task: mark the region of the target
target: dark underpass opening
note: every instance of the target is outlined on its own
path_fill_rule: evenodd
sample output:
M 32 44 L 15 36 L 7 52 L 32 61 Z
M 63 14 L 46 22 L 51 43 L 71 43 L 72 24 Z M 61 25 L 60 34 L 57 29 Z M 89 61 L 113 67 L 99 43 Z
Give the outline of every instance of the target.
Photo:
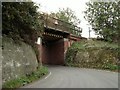
M 41 52 L 42 57 L 41 60 L 42 58 L 42 63 L 44 64 L 59 65 L 63 65 L 64 63 L 65 52 L 67 47 L 66 47 L 67 45 L 65 39 L 66 38 L 68 38 L 70 34 L 66 32 L 62 32 L 58 30 L 52 29 L 53 30 L 46 28 L 45 29 L 45 30 L 43 34 L 42 45 L 42 49 L 41 47 L 42 54 Z
M 64 63 L 64 39 L 62 38 L 54 38 L 50 37 L 46 38 L 45 36 L 45 38 L 42 42 L 42 63 L 45 64 L 59 65 L 63 65 Z

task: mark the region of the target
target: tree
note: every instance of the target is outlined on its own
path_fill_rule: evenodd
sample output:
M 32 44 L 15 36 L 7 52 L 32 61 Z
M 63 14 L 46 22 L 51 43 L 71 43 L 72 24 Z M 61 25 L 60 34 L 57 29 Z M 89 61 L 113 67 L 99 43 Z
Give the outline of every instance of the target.
M 38 6 L 37 6 L 32 2 L 3 2 L 2 5 L 2 26 L 3 30 L 2 31 L 3 35 L 7 35 L 9 37 L 13 38 L 15 40 L 21 40 L 30 44 L 33 44 L 38 36 L 42 30 L 41 23 L 39 17 L 39 15 L 37 11 Z
M 58 18 L 59 19 L 72 24 L 76 25 L 80 24 L 80 20 L 75 16 L 74 11 L 73 11 L 69 8 L 65 8 L 67 9 L 64 8 L 62 9 L 58 9 L 60 10 L 56 13 L 51 13 L 50 15 Z
M 120 0 L 118 3 L 116 0 L 113 2 L 89 2 L 85 5 L 87 5 L 87 8 L 85 12 L 86 17 L 85 15 L 86 21 L 87 19 L 90 24 L 91 25 L 92 25 L 93 30 L 100 35 L 102 35 L 104 38 L 105 39 L 109 41 L 113 41 L 118 40 L 119 36 L 117 35 L 119 35 L 120 25 Z
M 74 11 L 73 12 L 70 8 L 66 8 L 66 10 L 64 7 L 63 9 L 59 9 L 59 11 L 55 13 L 51 13 L 50 15 L 51 17 L 55 17 L 67 23 L 64 23 L 66 27 L 68 27 L 72 29 L 70 31 L 72 32 L 76 30 L 80 30 L 82 33 L 82 29 L 80 28 L 76 28 L 76 26 L 80 24 L 80 19 L 77 18 L 77 16 L 75 16 Z M 68 23 L 69 23 L 69 24 L 68 25 Z

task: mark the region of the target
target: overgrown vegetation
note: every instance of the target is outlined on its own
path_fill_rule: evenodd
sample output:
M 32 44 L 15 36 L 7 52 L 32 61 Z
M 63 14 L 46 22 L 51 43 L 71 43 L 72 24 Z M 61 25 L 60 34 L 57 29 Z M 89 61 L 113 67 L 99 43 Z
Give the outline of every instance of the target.
M 7 37 L 14 41 L 16 43 L 20 45 L 22 43 L 20 43 L 21 41 L 26 43 L 30 45 L 35 50 L 36 54 L 36 57 L 39 53 L 35 43 L 36 42 L 38 37 L 40 36 L 41 38 L 41 34 L 43 30 L 43 25 L 42 16 L 37 11 L 38 7 L 35 3 L 31 2 L 2 2 L 2 35 L 3 37 Z M 3 84 L 3 88 L 17 88 L 21 86 L 25 85 L 31 82 L 40 78 L 44 75 L 48 73 L 48 71 L 46 67 L 42 67 L 41 64 L 37 70 L 37 71 L 30 73 L 25 76 L 21 77 L 18 77 L 18 79 L 11 80 L 6 82 Z M 2 45 L 3 48 L 1 49 L 4 49 L 4 46 Z M 9 75 L 11 72 L 8 73 L 8 74 Z M 26 53 L 28 52 L 23 52 Z M 12 59 L 7 59 L 10 60 Z M 8 53 L 10 53 L 9 51 Z M 39 63 L 41 63 L 40 61 Z M 37 65 L 36 67 L 38 67 Z
M 20 41 L 20 40 L 25 42 L 33 46 L 35 41 L 36 41 L 37 37 L 40 36 L 41 31 L 42 33 L 43 28 L 42 21 L 40 19 L 39 13 L 37 11 L 38 6 L 36 5 L 32 2 L 2 2 L 2 34 L 5 35 L 6 35 L 11 38 L 15 40 L 13 41 Z
M 55 17 L 57 17 L 59 19 L 72 24 L 75 25 L 76 25 L 80 24 L 80 20 L 78 19 L 74 13 L 74 11 L 73 11 L 69 8 L 62 8 L 64 9 L 59 9 L 59 11 L 55 13 L 51 13 L 50 16 Z
M 78 19 L 74 12 L 75 11 L 71 11 L 73 10 L 69 8 L 61 8 L 63 9 L 59 9 L 59 11 L 55 13 L 52 12 L 50 15 L 52 17 L 54 17 L 64 22 L 61 24 L 65 24 L 63 25 L 69 28 L 70 28 L 70 32 L 73 33 L 76 33 L 74 32 L 72 31 L 74 30 L 75 31 L 79 31 L 78 35 L 79 33 L 79 37 L 80 35 L 81 37 L 82 29 L 81 27 L 75 27 L 80 24 L 80 19 Z
M 39 36 L 42 37 L 41 32 L 42 34 L 43 28 L 43 22 L 41 18 L 43 17 L 38 13 L 40 12 L 37 12 L 38 7 L 35 3 L 31 2 L 2 2 L 2 36 L 6 36 L 13 39 L 15 43 L 19 43 L 21 41 L 26 43 L 32 46 L 35 52 L 37 57 L 38 57 L 39 53 L 38 49 L 37 48 L 35 43 L 37 40 L 37 39 Z M 39 59 L 38 61 L 40 61 Z
M 118 66 L 119 59 L 118 54 L 120 51 L 120 49 L 117 44 L 106 42 L 100 41 L 96 41 L 88 40 L 90 41 L 85 40 L 83 41 L 81 41 L 73 44 L 68 50 L 66 56 L 66 65 L 71 66 L 75 66 L 83 68 L 91 68 L 102 69 L 106 69 L 114 71 L 120 70 L 120 66 Z
M 20 77 L 17 79 L 11 80 L 5 83 L 4 84 L 2 87 L 4 89 L 8 88 L 11 89 L 15 89 L 25 85 L 34 81 L 42 77 L 42 76 L 47 74 L 48 73 L 48 69 L 46 67 L 42 66 L 43 67 L 39 67 L 35 72 L 32 72 L 32 73 L 22 77 Z
M 100 35 L 106 40 L 112 42 L 119 42 L 120 32 L 119 33 L 120 29 L 120 20 L 119 22 L 120 18 L 120 1 L 116 0 L 113 1 L 115 2 L 93 2 L 91 1 L 86 4 L 87 6 L 87 8 L 85 12 L 86 16 L 85 14 L 86 21 L 87 19 L 88 21 L 92 27 L 92 28 L 96 33 Z

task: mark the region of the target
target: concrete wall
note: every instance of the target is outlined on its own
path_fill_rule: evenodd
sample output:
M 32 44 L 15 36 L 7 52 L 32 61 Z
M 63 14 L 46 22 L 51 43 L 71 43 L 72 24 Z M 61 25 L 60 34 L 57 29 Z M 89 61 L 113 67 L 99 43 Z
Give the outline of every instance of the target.
M 2 47 L 3 45 L 2 54 L 2 79 L 3 83 L 12 79 L 23 76 L 24 75 L 28 74 L 36 70 L 36 69 L 38 65 L 38 64 L 35 53 L 31 46 L 28 45 L 22 42 L 19 43 L 21 44 L 16 44 L 13 40 L 6 37 L 5 36 L 2 40 Z

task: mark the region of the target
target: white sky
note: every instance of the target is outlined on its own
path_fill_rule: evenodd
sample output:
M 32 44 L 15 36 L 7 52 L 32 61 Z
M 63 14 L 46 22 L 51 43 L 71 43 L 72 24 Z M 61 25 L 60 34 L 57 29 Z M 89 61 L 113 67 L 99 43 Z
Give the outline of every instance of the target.
M 31 0 L 37 4 L 40 4 L 41 7 L 40 8 L 41 11 L 48 13 L 52 12 L 56 12 L 60 9 L 58 8 L 67 8 L 67 7 L 73 10 L 74 11 L 76 16 L 81 20 L 80 27 L 83 29 L 82 34 L 83 37 L 87 37 L 88 39 L 89 34 L 88 25 L 86 24 L 88 24 L 86 20 L 84 19 L 84 15 L 83 11 L 85 11 L 86 5 L 84 4 L 90 0 Z M 96 36 L 92 30 L 91 35 L 91 37 L 96 37 Z

